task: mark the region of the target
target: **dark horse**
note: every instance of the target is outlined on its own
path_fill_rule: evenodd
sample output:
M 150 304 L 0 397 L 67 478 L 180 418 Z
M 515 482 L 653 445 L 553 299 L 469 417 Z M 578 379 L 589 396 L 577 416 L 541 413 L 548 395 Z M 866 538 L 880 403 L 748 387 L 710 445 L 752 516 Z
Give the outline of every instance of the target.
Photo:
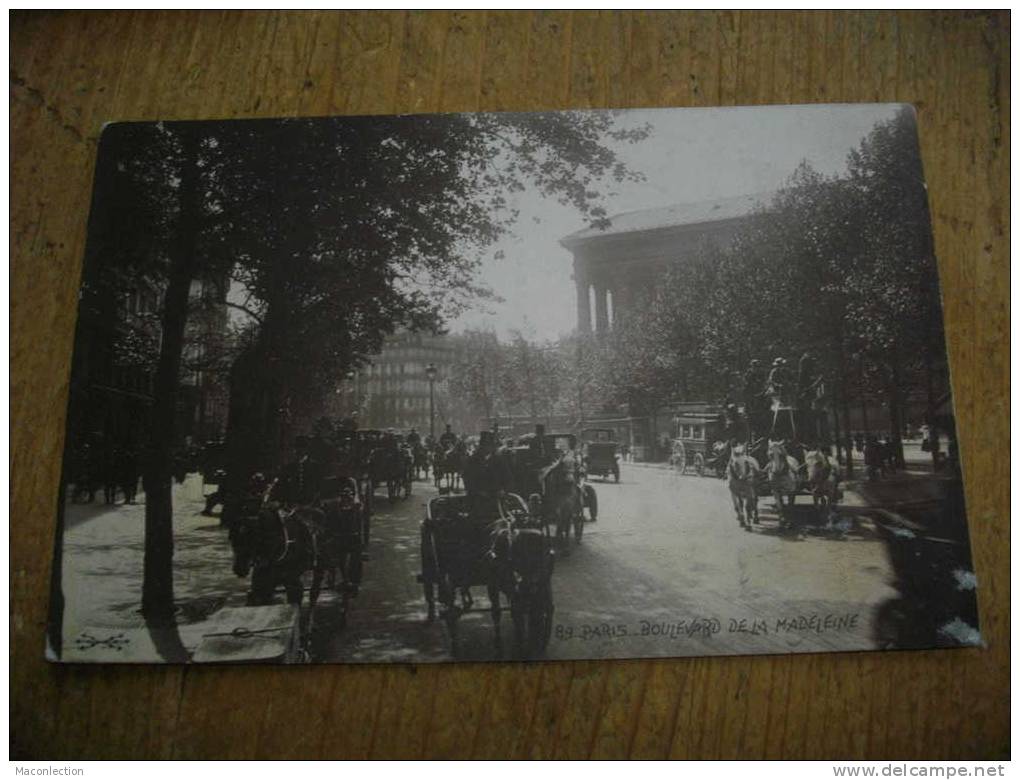
M 454 653 L 458 647 L 457 625 L 460 615 L 472 609 L 471 586 L 485 585 L 495 632 L 494 641 L 498 652 L 502 653 L 501 617 L 502 613 L 501 593 L 507 597 L 514 626 L 515 652 L 519 657 L 537 657 L 544 651 L 551 633 L 553 608 L 551 582 L 553 555 L 549 537 L 537 515 L 515 494 L 508 494 L 504 498 L 478 501 L 465 496 L 441 496 L 430 501 L 422 528 L 422 579 L 429 620 L 436 618 L 437 587 L 441 616 L 447 624 Z M 533 506 L 536 512 L 541 509 L 536 495 Z
M 467 449 L 464 441 L 459 441 L 447 449 L 437 449 L 434 456 L 433 465 L 433 471 L 435 487 L 439 490 L 443 490 L 443 483 L 445 478 L 447 491 L 459 489 L 464 464 L 467 457 Z
M 502 654 L 501 615 L 500 593 L 508 597 L 514 631 L 515 652 L 518 657 L 533 658 L 544 652 L 550 638 L 552 629 L 553 602 L 551 581 L 554 559 L 547 532 L 512 521 L 505 521 L 504 526 L 494 533 L 490 578 L 487 588 L 495 635 L 496 650 Z M 533 498 L 532 507 L 537 505 Z
M 284 588 L 288 603 L 301 606 L 304 589 L 302 578 L 306 572 L 313 572 L 309 596 L 308 626 L 302 631 L 305 646 L 311 631 L 311 623 L 328 563 L 327 556 L 320 555 L 319 542 L 327 523 L 324 513 L 317 508 L 305 506 L 289 506 L 273 501 L 265 501 L 257 511 L 244 514 L 231 524 L 229 535 L 233 550 L 233 570 L 238 577 L 252 576 L 247 601 L 249 607 L 272 604 L 278 587 Z
M 402 489 L 405 498 L 410 497 L 413 472 L 412 458 L 404 448 L 396 446 L 384 446 L 375 448 L 372 452 L 369 459 L 369 470 L 371 482 L 371 489 L 373 494 L 377 485 L 382 483 L 386 484 L 389 501 L 395 501 L 400 494 Z
M 414 445 L 412 450 L 414 475 L 416 480 L 421 476 L 428 479 L 431 460 L 430 451 L 423 445 L 419 443 Z

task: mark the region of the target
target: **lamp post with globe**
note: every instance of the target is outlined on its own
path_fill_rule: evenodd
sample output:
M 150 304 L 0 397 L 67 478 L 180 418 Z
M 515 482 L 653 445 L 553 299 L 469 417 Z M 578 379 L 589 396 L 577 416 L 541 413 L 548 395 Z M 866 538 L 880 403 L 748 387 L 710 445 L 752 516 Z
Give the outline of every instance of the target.
M 434 363 L 430 362 L 425 369 L 425 373 L 429 383 L 430 431 L 430 438 L 435 439 L 435 430 L 434 385 L 438 371 Z

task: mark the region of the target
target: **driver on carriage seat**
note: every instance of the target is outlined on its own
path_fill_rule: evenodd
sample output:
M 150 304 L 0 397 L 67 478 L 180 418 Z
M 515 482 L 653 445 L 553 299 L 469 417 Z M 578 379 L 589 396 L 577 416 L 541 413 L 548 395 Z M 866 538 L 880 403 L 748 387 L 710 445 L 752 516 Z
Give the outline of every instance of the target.
M 766 394 L 772 398 L 772 408 L 775 409 L 786 405 L 788 378 L 785 359 L 781 357 L 776 357 L 773 362 L 772 367 L 767 379 Z
M 309 437 L 301 435 L 295 438 L 295 458 L 282 469 L 273 497 L 284 504 L 299 505 L 310 505 L 318 499 L 325 473 L 324 464 L 313 454 Z
M 481 431 L 478 447 L 465 464 L 463 478 L 472 520 L 490 522 L 500 514 L 497 501 L 512 483 L 512 476 L 505 458 L 501 456 L 495 437 L 491 431 Z
M 723 415 L 723 437 L 731 446 L 748 441 L 749 434 L 747 422 L 740 413 L 736 405 L 731 403 L 726 408 Z
M 416 428 L 412 427 L 406 438 L 407 444 L 413 448 L 417 448 L 421 443 L 421 439 L 420 435 L 417 431 Z
M 439 442 L 440 448 L 444 450 L 449 450 L 457 444 L 458 440 L 457 434 L 453 433 L 451 424 L 446 424 L 444 433 L 440 435 Z

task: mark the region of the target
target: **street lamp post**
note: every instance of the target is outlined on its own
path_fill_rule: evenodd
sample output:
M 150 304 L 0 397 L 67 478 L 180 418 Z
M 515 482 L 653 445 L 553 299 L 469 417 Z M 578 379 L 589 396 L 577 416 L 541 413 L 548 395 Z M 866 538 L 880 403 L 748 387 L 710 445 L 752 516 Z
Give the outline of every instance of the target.
M 431 362 L 426 366 L 425 371 L 429 384 L 430 418 L 430 438 L 435 439 L 434 408 L 434 385 L 437 373 L 437 369 L 434 363 Z

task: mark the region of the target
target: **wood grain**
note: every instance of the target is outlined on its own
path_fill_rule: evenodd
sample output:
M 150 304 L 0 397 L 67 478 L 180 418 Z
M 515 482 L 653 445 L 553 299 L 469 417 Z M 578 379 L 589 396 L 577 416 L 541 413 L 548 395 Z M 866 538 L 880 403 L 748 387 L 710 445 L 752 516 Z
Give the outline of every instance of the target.
M 673 757 L 677 758 L 1002 757 L 1009 754 L 1009 459 L 1000 457 L 1009 444 L 1009 13 L 801 13 L 434 12 L 428 13 L 50 12 L 12 14 L 10 63 L 11 169 L 11 747 L 13 757 L 81 758 L 352 757 Z M 506 665 L 280 668 L 90 668 L 47 665 L 42 650 L 76 297 L 98 132 L 105 121 L 362 113 L 902 100 L 917 105 L 943 288 L 985 648 L 959 651 Z

